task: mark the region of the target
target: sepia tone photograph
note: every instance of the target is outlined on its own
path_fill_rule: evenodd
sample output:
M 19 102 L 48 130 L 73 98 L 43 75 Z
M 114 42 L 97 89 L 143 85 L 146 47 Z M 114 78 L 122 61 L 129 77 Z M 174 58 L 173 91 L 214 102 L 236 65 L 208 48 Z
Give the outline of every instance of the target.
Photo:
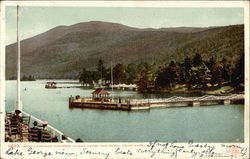
M 6 55 L 5 80 L 5 142 L 51 142 L 56 143 L 95 142 L 146 142 L 155 140 L 162 142 L 237 143 L 244 143 L 244 115 L 245 73 L 244 8 L 238 7 L 119 7 L 94 7 L 38 6 L 13 5 L 5 7 L 5 35 Z

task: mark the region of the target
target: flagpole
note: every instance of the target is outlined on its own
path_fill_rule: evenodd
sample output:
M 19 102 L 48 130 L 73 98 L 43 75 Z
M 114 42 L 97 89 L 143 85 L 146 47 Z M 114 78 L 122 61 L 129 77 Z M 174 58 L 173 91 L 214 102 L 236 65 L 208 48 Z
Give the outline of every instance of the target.
M 17 94 L 16 105 L 16 109 L 22 111 L 22 108 L 20 96 L 20 46 L 19 31 L 19 7 L 17 4 Z
M 111 63 L 111 81 L 112 95 L 112 102 L 113 100 L 113 71 L 112 60 Z

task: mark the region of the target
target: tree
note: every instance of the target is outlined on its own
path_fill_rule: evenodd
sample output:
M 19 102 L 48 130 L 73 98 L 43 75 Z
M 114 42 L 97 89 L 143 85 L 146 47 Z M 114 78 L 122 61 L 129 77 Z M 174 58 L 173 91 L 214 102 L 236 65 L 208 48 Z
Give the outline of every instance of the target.
M 207 64 L 208 67 L 211 72 L 213 72 L 213 67 L 215 63 L 215 61 L 214 57 L 211 57 L 209 60 L 209 62 Z
M 105 77 L 107 72 L 107 71 L 103 63 L 103 60 L 101 59 L 99 59 L 97 66 L 97 71 L 99 72 L 100 76 L 101 79 Z
M 105 74 L 103 77 L 106 81 L 111 81 L 111 67 L 110 67 L 106 69 Z
M 139 76 L 139 78 L 137 82 L 136 83 L 138 87 L 138 91 L 142 93 L 147 93 L 152 91 L 154 87 L 154 82 L 151 72 L 150 67 L 146 62 L 145 65 L 143 66 L 145 66 L 142 70 Z
M 196 53 L 193 59 L 193 65 L 194 67 L 198 67 L 198 66 L 202 65 L 203 61 L 201 55 L 197 53 Z
M 21 79 L 21 81 L 35 81 L 35 80 L 34 76 L 28 75 L 30 76 L 23 75 Z
M 123 64 L 118 63 L 113 69 L 113 73 L 114 83 L 116 84 L 121 83 L 125 83 L 126 81 L 126 77 L 125 68 Z
M 158 73 L 156 76 L 156 78 L 155 82 L 156 86 L 162 87 L 166 87 L 171 89 L 172 88 L 172 84 L 174 83 L 178 83 L 179 82 L 178 78 L 179 78 L 178 70 L 176 65 L 174 61 L 171 61 L 169 65 L 170 66 L 168 66 L 164 68 L 159 72 Z
M 184 75 L 183 79 L 188 83 L 189 83 L 191 79 L 190 78 L 191 76 L 190 71 L 192 67 L 192 60 L 188 57 L 187 56 L 184 60 L 184 64 L 183 62 L 184 68 L 184 70 L 183 77 Z
M 191 76 L 190 79 L 191 79 L 190 82 L 191 84 L 199 86 L 199 87 L 202 86 L 203 88 L 207 86 L 206 85 L 211 79 L 210 71 L 207 66 L 203 63 L 202 64 L 196 67 L 193 66 L 190 71 Z
M 223 81 L 229 81 L 230 79 L 230 67 L 226 59 L 224 57 L 221 62 L 223 68 L 222 69 L 222 77 Z
M 133 63 L 129 64 L 128 64 L 125 70 L 126 74 L 126 83 L 130 84 L 134 84 L 136 80 L 138 75 L 138 70 L 137 72 L 136 65 Z
M 238 86 L 243 83 L 244 83 L 244 53 L 242 53 L 239 59 L 236 64 L 235 68 L 233 70 L 231 84 L 234 86 Z
M 81 72 L 80 73 L 79 78 L 79 82 L 83 84 L 88 83 L 86 84 L 90 84 L 94 81 L 98 81 L 100 79 L 100 75 L 98 71 L 89 71 L 84 68 L 83 68 Z
M 27 79 L 26 75 L 23 75 L 21 79 L 21 81 L 27 81 Z
M 221 85 L 222 80 L 223 82 L 222 74 L 223 66 L 219 63 L 221 62 L 217 62 L 212 66 L 212 70 L 214 71 L 211 72 L 212 76 L 211 81 L 212 84 L 219 84 L 220 87 Z
M 86 83 L 91 83 L 92 81 L 90 72 L 88 71 L 84 68 L 83 68 L 80 74 L 79 82 L 83 84 Z

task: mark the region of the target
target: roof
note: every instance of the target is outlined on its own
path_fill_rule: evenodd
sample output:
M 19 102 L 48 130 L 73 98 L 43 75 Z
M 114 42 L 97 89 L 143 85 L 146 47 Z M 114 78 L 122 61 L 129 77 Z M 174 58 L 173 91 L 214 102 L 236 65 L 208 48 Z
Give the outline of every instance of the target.
M 93 94 L 110 94 L 102 88 L 97 88 L 96 90 L 91 93 Z
M 47 82 L 47 84 L 56 84 L 56 82 Z

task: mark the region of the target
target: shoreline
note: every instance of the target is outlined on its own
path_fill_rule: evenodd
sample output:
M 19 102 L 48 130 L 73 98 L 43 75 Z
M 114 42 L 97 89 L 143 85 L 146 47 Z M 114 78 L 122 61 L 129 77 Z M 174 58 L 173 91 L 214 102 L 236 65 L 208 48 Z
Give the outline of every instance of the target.
M 232 87 L 227 85 L 228 86 L 223 86 L 218 88 L 214 87 L 216 88 L 202 89 L 203 88 L 197 89 L 189 89 L 186 87 L 179 87 L 171 89 L 172 90 L 166 89 L 160 89 L 154 90 L 150 92 L 142 92 L 145 93 L 150 93 L 159 94 L 163 93 L 176 94 L 190 94 L 207 95 L 223 95 L 240 94 L 244 94 L 244 91 L 237 90 Z
M 216 86 L 218 87 L 202 88 L 194 88 L 188 89 L 187 85 L 185 84 L 177 84 L 174 88 L 170 89 L 166 88 L 157 88 L 159 89 L 153 88 L 152 90 L 143 92 L 139 92 L 138 90 L 130 89 L 120 89 L 114 88 L 114 90 L 128 91 L 129 90 L 138 92 L 140 94 L 159 94 L 163 93 L 174 94 L 188 94 L 207 95 L 223 95 L 240 94 L 244 94 L 244 85 L 241 85 L 239 86 L 240 90 L 236 90 L 238 89 L 229 85 L 225 85 L 221 87 Z M 75 86 L 60 86 L 56 88 L 69 88 L 92 89 L 96 89 L 90 86 L 77 85 Z M 79 83 L 78 80 L 66 79 L 53 79 L 56 80 L 61 84 L 68 83 L 72 84 Z M 21 81 L 24 82 L 31 82 L 48 81 L 45 79 L 37 79 L 39 80 L 31 81 Z M 108 87 L 104 89 L 110 90 L 112 88 Z M 8 81 L 16 81 L 14 80 L 5 80 Z

